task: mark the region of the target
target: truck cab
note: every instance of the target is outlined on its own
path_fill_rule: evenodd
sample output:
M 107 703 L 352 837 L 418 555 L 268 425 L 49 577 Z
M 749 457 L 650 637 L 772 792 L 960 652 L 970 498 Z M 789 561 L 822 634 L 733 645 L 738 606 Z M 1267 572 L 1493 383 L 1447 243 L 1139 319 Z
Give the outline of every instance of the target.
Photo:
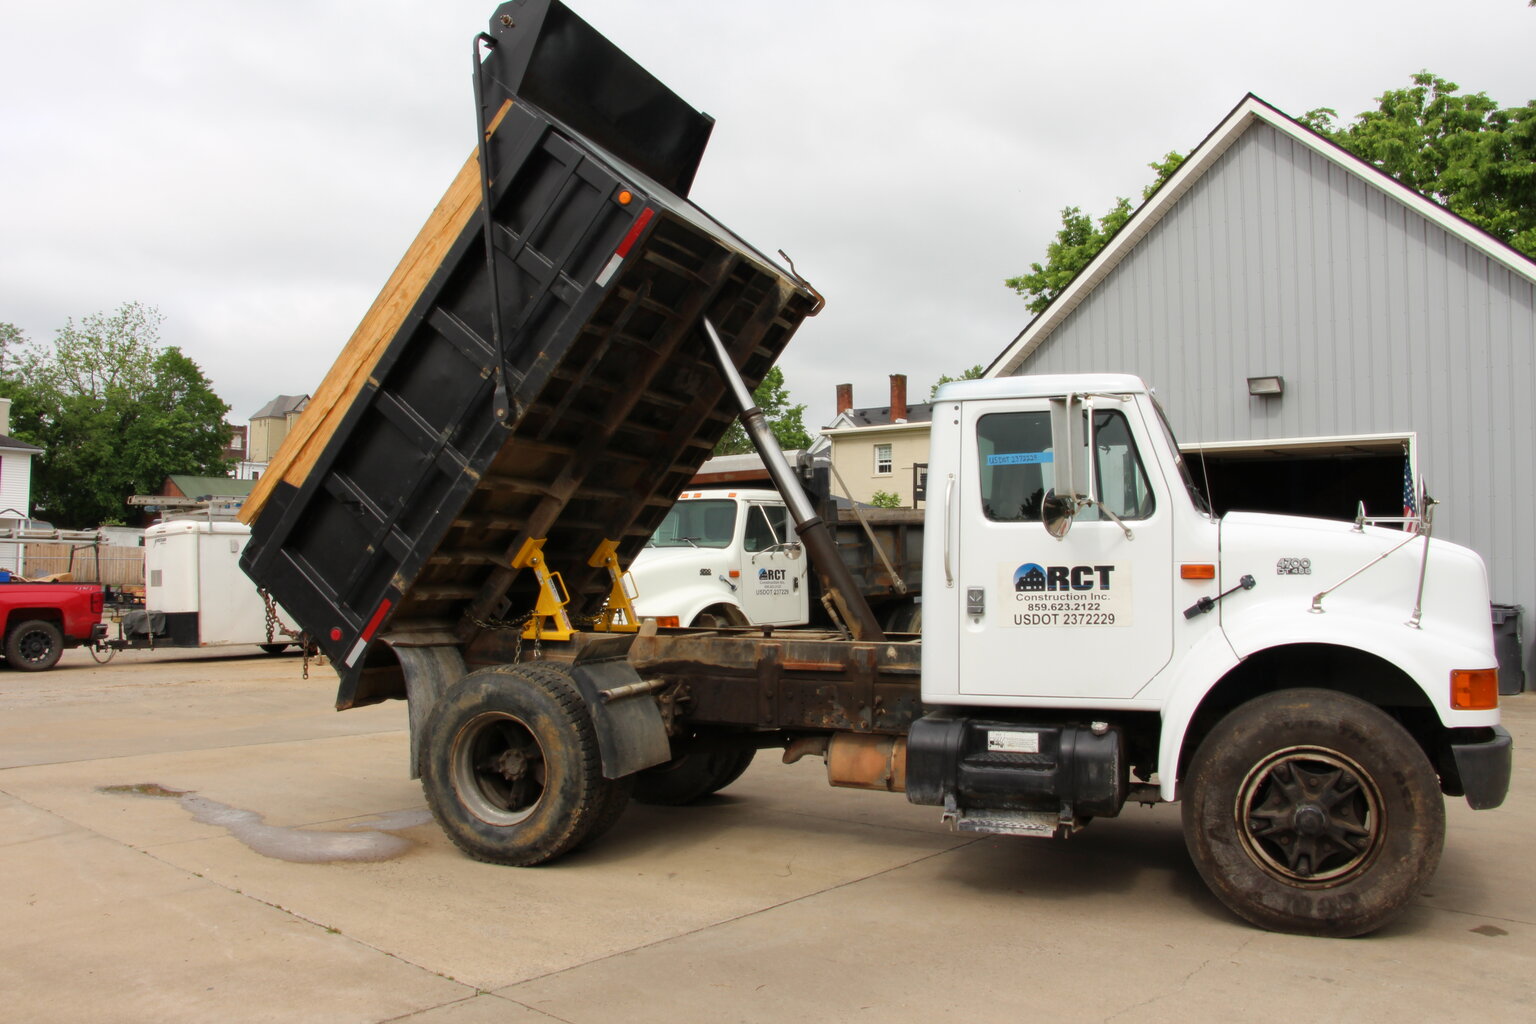
M 1386 709 L 1406 727 L 1443 774 L 1447 793 L 1474 792 L 1482 775 L 1478 754 L 1459 744 L 1478 737 L 1496 745 L 1497 694 L 1485 568 L 1475 551 L 1419 533 L 1417 523 L 1378 525 L 1245 513 L 1216 518 L 1206 511 L 1155 399 L 1141 379 L 1125 375 L 1068 375 L 1006 378 L 946 385 L 936 398 L 930 474 L 935 496 L 928 509 L 922 696 L 925 706 L 1089 710 L 1104 720 L 1145 711 L 1157 716 L 1156 742 L 1134 756 L 1166 801 L 1177 799 L 1193 752 L 1210 723 L 1257 694 L 1303 686 L 1326 687 Z M 1486 799 L 1503 798 L 1497 780 Z
M 775 490 L 722 489 L 684 491 L 630 567 L 636 591 L 635 608 L 640 618 L 654 618 L 662 626 L 804 625 L 809 619 L 808 567 L 783 500 Z

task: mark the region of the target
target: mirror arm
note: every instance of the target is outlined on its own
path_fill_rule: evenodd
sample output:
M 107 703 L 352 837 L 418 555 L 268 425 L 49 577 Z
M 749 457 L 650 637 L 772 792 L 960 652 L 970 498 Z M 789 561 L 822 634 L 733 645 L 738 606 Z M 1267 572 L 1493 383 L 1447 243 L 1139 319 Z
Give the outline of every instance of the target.
M 1134 540 L 1134 535 L 1132 529 L 1112 511 L 1101 502 L 1094 499 L 1087 499 L 1084 504 L 1098 507 L 1102 513 L 1122 529 L 1127 540 Z

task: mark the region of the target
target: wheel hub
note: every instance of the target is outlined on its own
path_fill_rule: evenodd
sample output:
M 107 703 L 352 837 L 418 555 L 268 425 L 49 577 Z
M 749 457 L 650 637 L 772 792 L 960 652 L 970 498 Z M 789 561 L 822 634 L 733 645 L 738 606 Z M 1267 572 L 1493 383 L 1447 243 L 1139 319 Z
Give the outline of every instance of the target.
M 1247 852 L 1264 871 L 1289 884 L 1313 887 L 1337 886 L 1363 873 L 1378 856 L 1384 835 L 1383 802 L 1373 783 L 1359 767 L 1339 752 L 1317 747 L 1295 747 L 1276 752 L 1253 767 L 1240 786 L 1235 807 L 1239 836 Z
M 523 722 L 510 715 L 492 712 L 480 716 L 467 723 L 455 739 L 451 762 L 452 783 L 464 806 L 477 817 L 488 824 L 502 826 L 517 824 L 530 816 L 543 797 L 545 782 L 544 756 L 537 739 Z

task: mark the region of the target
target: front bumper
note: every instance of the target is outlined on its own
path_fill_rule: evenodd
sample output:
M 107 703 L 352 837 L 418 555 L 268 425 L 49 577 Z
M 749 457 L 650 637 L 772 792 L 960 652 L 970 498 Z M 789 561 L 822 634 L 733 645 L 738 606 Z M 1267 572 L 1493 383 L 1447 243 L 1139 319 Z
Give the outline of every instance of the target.
M 1508 790 L 1512 772 L 1512 736 L 1503 726 L 1493 726 L 1493 738 L 1470 744 L 1451 744 L 1451 750 L 1465 795 L 1470 807 L 1477 810 L 1494 808 L 1502 805 Z

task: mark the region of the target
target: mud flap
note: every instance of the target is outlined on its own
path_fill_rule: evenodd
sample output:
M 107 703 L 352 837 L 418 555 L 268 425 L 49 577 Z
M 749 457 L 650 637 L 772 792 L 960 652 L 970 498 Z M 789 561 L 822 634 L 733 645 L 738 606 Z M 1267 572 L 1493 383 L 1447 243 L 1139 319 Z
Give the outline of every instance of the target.
M 453 646 L 435 646 L 417 647 L 394 643 L 392 649 L 402 668 L 408 698 L 410 740 L 410 778 L 420 778 L 427 717 L 441 695 L 467 673 L 460 649 Z
M 658 705 L 650 693 L 638 693 L 610 701 L 604 701 L 603 692 L 640 682 L 641 678 L 626 659 L 632 635 L 607 638 L 588 644 L 571 669 L 571 678 L 587 705 L 596 730 L 604 777 L 617 779 L 668 761 L 672 758 L 670 742 Z

